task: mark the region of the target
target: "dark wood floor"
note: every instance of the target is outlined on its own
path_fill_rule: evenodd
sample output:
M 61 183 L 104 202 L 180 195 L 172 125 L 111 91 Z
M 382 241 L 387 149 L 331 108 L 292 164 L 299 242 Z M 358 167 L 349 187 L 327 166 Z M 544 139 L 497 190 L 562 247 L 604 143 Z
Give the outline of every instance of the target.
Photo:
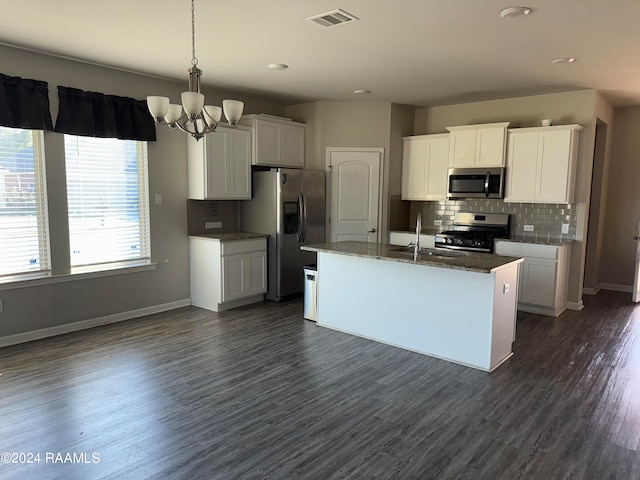
M 0 479 L 320 479 L 640 479 L 640 308 L 631 305 L 628 294 L 605 292 L 587 299 L 583 312 L 567 312 L 557 319 L 520 313 L 513 358 L 490 374 L 325 329 L 301 319 L 301 301 L 259 305 L 218 314 L 191 307 L 0 350 L 0 452 L 41 453 L 40 464 L 0 464 Z M 59 463 L 67 453 L 86 454 L 88 462 L 95 451 L 100 463 Z M 56 464 L 45 453 L 61 454 Z

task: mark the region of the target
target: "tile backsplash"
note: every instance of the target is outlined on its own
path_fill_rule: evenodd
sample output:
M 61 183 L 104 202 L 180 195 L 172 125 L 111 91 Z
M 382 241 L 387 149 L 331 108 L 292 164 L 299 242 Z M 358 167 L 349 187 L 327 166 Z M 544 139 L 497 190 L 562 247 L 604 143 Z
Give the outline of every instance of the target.
M 442 226 L 436 228 L 444 230 L 452 229 L 455 213 L 460 212 L 510 214 L 511 230 L 511 236 L 522 236 L 535 238 L 559 238 L 574 239 L 576 235 L 577 212 L 572 204 L 542 204 L 520 203 L 507 203 L 501 200 L 491 199 L 465 199 L 461 200 L 431 201 L 427 202 L 410 202 L 410 225 L 415 225 L 418 211 L 422 212 L 423 229 L 433 229 L 435 220 L 441 220 Z M 569 223 L 569 234 L 562 234 L 561 228 L 563 223 Z M 534 226 L 534 232 L 524 231 L 524 225 L 530 225 Z

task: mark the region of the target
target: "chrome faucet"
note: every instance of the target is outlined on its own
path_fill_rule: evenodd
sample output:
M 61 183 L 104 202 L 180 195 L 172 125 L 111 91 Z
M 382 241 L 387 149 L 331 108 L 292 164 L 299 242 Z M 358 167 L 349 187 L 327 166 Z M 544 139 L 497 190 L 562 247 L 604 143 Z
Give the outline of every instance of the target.
M 416 257 L 420 251 L 420 235 L 422 228 L 421 212 L 418 212 L 416 223 L 416 240 L 414 246 L 414 257 Z

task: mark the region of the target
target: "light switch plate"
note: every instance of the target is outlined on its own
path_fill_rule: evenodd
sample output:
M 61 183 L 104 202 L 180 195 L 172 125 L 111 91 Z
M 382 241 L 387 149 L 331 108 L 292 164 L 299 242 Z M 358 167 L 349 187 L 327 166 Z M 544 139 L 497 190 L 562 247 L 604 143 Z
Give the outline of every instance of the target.
M 160 193 L 156 193 L 154 199 L 155 206 L 156 205 L 162 205 L 163 201 L 162 194 Z
M 3 311 L 3 301 L 4 300 L 0 299 L 0 313 L 4 312 Z
M 533 232 L 534 230 L 534 226 L 532 225 L 524 225 L 524 231 L 527 232 Z
M 561 229 L 561 233 L 564 234 L 568 234 L 569 232 L 569 224 L 563 223 Z
M 503 294 L 505 294 L 509 292 L 510 288 L 510 284 L 508 283 L 507 283 L 503 285 Z

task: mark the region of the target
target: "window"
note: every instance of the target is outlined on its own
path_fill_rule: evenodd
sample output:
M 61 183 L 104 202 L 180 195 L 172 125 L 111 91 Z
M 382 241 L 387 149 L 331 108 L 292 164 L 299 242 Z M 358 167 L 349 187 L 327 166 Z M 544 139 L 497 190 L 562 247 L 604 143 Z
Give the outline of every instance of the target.
M 49 243 L 44 172 L 43 131 L 0 127 L 0 280 L 15 279 L 32 276 L 49 275 Z
M 79 267 L 109 267 L 150 261 L 148 186 L 146 142 L 68 135 L 64 135 L 71 267 L 77 271 Z

